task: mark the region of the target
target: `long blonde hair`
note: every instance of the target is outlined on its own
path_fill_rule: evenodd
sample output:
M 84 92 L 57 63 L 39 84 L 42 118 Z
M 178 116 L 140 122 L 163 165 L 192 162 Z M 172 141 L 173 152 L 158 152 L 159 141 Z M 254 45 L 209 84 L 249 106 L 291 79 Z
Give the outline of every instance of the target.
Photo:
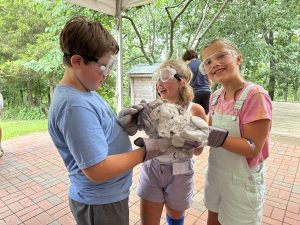
M 180 60 L 168 60 L 160 65 L 160 69 L 164 68 L 169 66 L 170 67 L 176 70 L 177 72 L 180 76 L 185 82 L 185 84 L 179 91 L 179 101 L 177 104 L 181 105 L 185 107 L 191 102 L 194 97 L 193 89 L 192 89 L 190 85 L 189 85 L 192 78 L 192 72 L 189 68 L 184 61 Z

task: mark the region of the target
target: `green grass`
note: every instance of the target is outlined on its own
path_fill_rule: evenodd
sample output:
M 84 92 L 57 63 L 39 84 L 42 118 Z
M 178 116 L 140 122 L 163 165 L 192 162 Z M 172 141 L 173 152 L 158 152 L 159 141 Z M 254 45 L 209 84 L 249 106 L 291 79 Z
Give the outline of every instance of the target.
M 43 119 L 45 120 L 10 120 L 0 121 L 0 125 L 2 129 L 3 140 L 8 140 L 16 137 L 21 136 L 27 135 L 33 133 L 45 131 L 47 130 L 47 119 Z

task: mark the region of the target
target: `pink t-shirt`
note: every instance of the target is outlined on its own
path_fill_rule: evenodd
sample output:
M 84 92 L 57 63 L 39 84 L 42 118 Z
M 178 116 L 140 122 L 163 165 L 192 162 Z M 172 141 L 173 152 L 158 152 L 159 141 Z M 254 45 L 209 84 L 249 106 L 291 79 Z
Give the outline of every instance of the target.
M 246 99 L 240 113 L 240 132 L 243 136 L 243 125 L 255 121 L 263 119 L 267 119 L 272 120 L 272 104 L 271 100 L 269 96 L 264 88 L 258 85 L 252 85 L 251 89 L 247 95 Z M 238 115 L 238 110 L 234 109 L 235 102 L 233 98 L 228 100 L 224 99 L 225 91 L 223 90 L 220 95 L 217 105 L 214 106 L 214 110 L 219 113 L 227 115 Z M 253 158 L 247 158 L 247 161 L 250 168 L 252 168 L 258 165 L 266 159 L 269 155 L 269 139 L 270 133 L 269 133 L 260 153 L 257 157 Z M 239 99 L 241 93 L 247 86 L 251 84 L 250 82 L 246 82 L 244 86 L 236 95 L 236 99 Z M 212 98 L 216 95 L 215 91 L 211 96 L 210 103 L 210 115 L 213 110 L 212 102 Z

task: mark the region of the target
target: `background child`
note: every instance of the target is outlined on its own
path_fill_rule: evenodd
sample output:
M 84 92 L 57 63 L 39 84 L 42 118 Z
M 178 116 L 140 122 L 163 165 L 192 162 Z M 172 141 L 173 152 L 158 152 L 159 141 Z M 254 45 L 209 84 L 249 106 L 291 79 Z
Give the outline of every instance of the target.
M 182 59 L 186 62 L 188 66 L 191 70 L 193 74 L 190 85 L 193 89 L 194 93 L 194 97 L 193 102 L 200 104 L 204 109 L 206 114 L 207 115 L 209 111 L 209 101 L 211 92 L 210 87 L 210 82 L 206 74 L 201 74 L 199 67 L 201 62 L 198 58 L 198 55 L 196 51 L 191 49 L 187 49 L 184 53 L 182 57 Z

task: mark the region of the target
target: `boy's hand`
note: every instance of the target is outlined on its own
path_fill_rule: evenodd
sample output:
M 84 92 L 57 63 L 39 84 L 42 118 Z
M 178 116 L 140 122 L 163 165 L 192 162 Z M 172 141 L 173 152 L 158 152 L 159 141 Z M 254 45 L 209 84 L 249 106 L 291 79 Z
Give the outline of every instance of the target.
M 146 161 L 164 154 L 166 152 L 173 148 L 174 149 L 175 147 L 171 145 L 171 140 L 169 139 L 163 138 L 159 139 L 141 138 L 142 137 L 138 138 L 134 141 L 135 146 L 144 147 L 146 151 L 145 156 L 143 161 Z
M 150 118 L 150 115 L 153 110 L 154 109 L 164 103 L 165 101 L 158 99 L 154 101 L 144 105 L 144 106 L 141 112 L 138 117 L 138 121 L 137 123 L 139 130 L 149 130 L 149 127 L 151 127 L 151 123 L 153 119 L 154 118 Z
M 140 101 L 142 102 L 137 105 L 134 105 L 127 108 L 122 109 L 120 112 L 118 116 L 118 120 L 121 126 L 126 130 L 127 134 L 131 136 L 135 135 L 138 129 L 138 127 L 137 125 L 139 112 L 142 110 L 146 103 L 145 101 Z

